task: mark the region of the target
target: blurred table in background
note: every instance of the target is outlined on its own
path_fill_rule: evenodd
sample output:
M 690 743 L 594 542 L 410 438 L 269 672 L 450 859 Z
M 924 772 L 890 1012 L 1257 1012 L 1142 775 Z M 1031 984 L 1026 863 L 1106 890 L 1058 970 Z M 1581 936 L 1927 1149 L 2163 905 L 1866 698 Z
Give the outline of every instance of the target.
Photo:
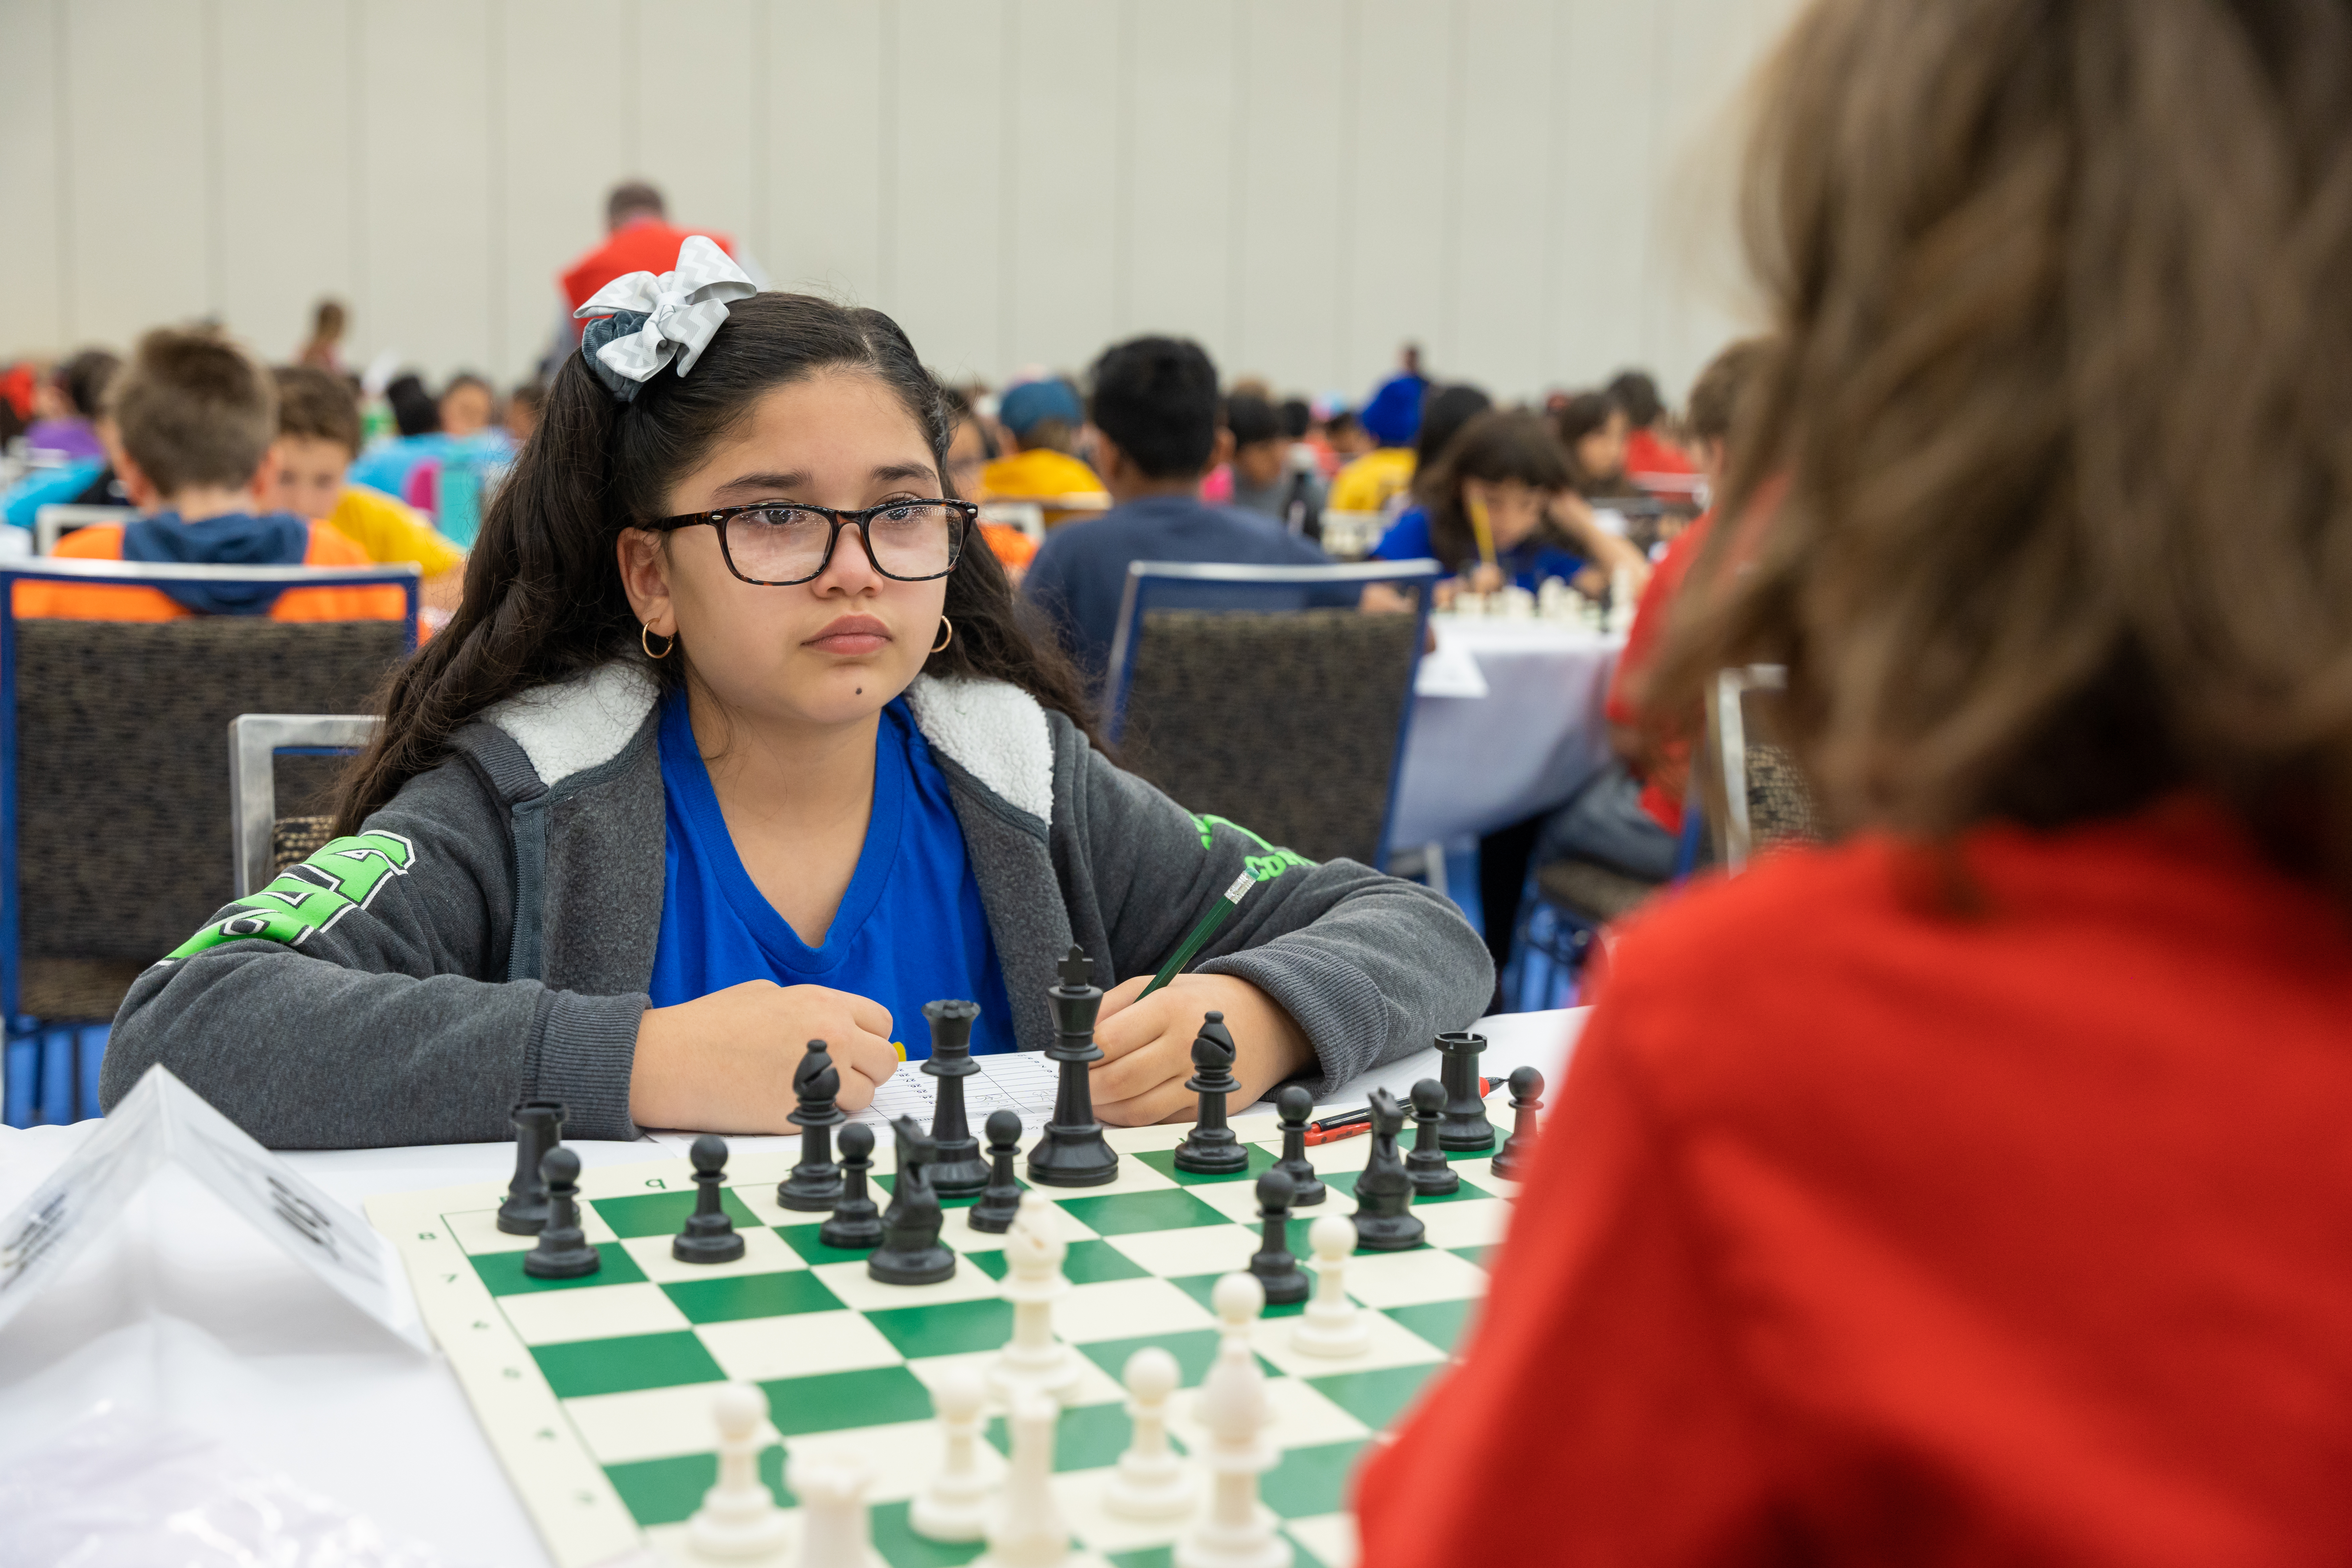
M 1603 766 L 1610 754 L 1603 702 L 1623 638 L 1550 621 L 1475 618 L 1441 615 L 1431 617 L 1438 648 L 1423 659 L 1389 843 L 1396 850 L 1483 834 L 1559 805 Z

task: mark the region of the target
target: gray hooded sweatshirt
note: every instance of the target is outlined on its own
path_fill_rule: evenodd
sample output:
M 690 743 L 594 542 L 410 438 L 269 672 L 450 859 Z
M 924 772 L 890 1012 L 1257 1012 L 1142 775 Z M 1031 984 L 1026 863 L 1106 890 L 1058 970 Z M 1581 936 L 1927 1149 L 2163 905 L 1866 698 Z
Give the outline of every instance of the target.
M 663 910 L 666 814 L 657 744 L 658 689 L 641 666 L 614 662 L 574 682 L 538 689 L 499 704 L 458 734 L 451 759 L 410 781 L 362 826 L 235 905 L 136 981 L 118 1015 L 102 1068 L 101 1100 L 109 1108 L 159 1061 L 267 1144 L 288 1149 L 499 1141 L 520 1099 L 562 1100 L 572 1137 L 631 1139 L 630 1078 Z M 1493 972 L 1483 942 L 1449 901 L 1349 860 L 1314 865 L 1221 818 L 1194 816 L 1095 752 L 1074 724 L 1005 682 L 920 677 L 906 697 L 946 779 L 1002 966 L 1020 1049 L 1048 1044 L 1054 965 L 1076 943 L 1094 961 L 1097 978 L 1151 972 L 1244 867 L 1261 880 L 1195 968 L 1247 979 L 1287 1010 L 1315 1047 L 1318 1093 L 1474 1020 L 1491 994 Z

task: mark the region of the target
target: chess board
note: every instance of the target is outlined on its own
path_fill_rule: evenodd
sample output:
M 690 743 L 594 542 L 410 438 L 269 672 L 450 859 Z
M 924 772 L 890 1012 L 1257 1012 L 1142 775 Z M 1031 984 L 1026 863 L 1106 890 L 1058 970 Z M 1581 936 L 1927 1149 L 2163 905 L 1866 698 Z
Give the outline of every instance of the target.
M 714 1268 L 674 1261 L 669 1244 L 695 1201 L 685 1159 L 584 1170 L 583 1225 L 604 1260 L 599 1273 L 573 1280 L 534 1280 L 520 1267 L 532 1238 L 496 1230 L 499 1183 L 375 1198 L 367 1212 L 402 1250 L 423 1311 L 558 1568 L 619 1563 L 694 1565 L 685 1524 L 716 1476 L 713 1384 L 737 1379 L 762 1388 L 781 1442 L 762 1454 L 761 1472 L 788 1508 L 790 1456 L 845 1452 L 866 1465 L 875 1552 L 894 1568 L 965 1563 L 984 1548 L 925 1541 L 908 1527 L 908 1502 L 939 1463 L 941 1443 L 927 1387 L 947 1367 L 989 1363 L 1011 1333 L 1012 1306 L 1001 1298 L 1003 1237 L 971 1230 L 964 1201 L 950 1200 L 942 1240 L 959 1254 L 951 1280 L 911 1289 L 872 1281 L 863 1254 L 831 1250 L 816 1239 L 824 1215 L 783 1211 L 774 1194 L 794 1155 L 781 1150 L 730 1161 L 725 1205 L 748 1242 L 744 1259 Z M 1257 1249 L 1254 1180 L 1279 1153 L 1277 1125 L 1268 1117 L 1238 1123 L 1253 1161 L 1247 1176 L 1200 1177 L 1173 1169 L 1181 1126 L 1110 1131 L 1122 1159 L 1117 1182 L 1089 1190 L 1053 1189 L 1072 1289 L 1055 1303 L 1055 1328 L 1085 1362 L 1057 1428 L 1055 1494 L 1085 1560 L 1132 1568 L 1164 1563 L 1182 1523 L 1132 1523 L 1104 1512 L 1098 1489 L 1130 1436 L 1119 1373 L 1134 1350 L 1153 1343 L 1173 1353 L 1184 1374 L 1171 1428 L 1179 1447 L 1195 1447 L 1189 1404 L 1219 1344 L 1211 1288 Z M 1508 1192 L 1484 1154 L 1454 1156 L 1460 1191 L 1415 1204 L 1427 1242 L 1409 1253 L 1356 1253 L 1346 1274 L 1349 1294 L 1369 1312 L 1371 1349 L 1349 1361 L 1318 1360 L 1288 1348 L 1297 1306 L 1269 1309 L 1255 1331 L 1282 1458 L 1261 1489 L 1302 1564 L 1338 1568 L 1355 1555 L 1344 1495 L 1360 1454 L 1444 1362 L 1484 1289 L 1488 1252 L 1502 1237 Z M 1361 1135 L 1308 1151 L 1329 1194 L 1291 1220 L 1290 1247 L 1304 1259 L 1314 1218 L 1353 1212 L 1352 1183 L 1372 1142 Z M 994 1462 L 1010 1447 L 1001 1413 L 987 1427 Z M 876 1188 L 888 1189 L 891 1151 L 877 1145 Z M 1507 1121 L 1500 1094 L 1488 1100 L 1499 1146 Z

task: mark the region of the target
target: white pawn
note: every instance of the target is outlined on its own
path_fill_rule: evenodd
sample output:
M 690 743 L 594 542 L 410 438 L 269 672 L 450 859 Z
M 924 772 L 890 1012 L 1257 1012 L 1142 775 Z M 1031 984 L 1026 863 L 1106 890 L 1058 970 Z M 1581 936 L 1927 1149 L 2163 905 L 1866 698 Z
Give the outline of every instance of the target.
M 1168 1439 L 1168 1403 L 1181 1376 L 1178 1363 L 1170 1352 L 1155 1346 L 1136 1350 L 1125 1365 L 1123 1380 L 1130 1396 L 1127 1406 L 1133 1426 L 1132 1439 L 1106 1486 L 1102 1500 L 1106 1511 L 1123 1518 L 1146 1521 L 1176 1518 L 1189 1513 L 1194 1505 L 1196 1489 L 1182 1460 L 1171 1450 Z
M 1299 1353 L 1335 1359 L 1363 1354 L 1370 1347 L 1370 1334 L 1363 1316 L 1346 1295 L 1343 1279 L 1348 1259 L 1356 1244 L 1355 1226 L 1345 1216 L 1332 1213 L 1318 1217 L 1310 1227 L 1308 1238 L 1317 1281 L 1315 1294 L 1293 1330 L 1292 1349 Z
M 713 1415 L 719 1433 L 718 1477 L 689 1523 L 689 1543 L 699 1555 L 729 1559 L 755 1558 L 780 1552 L 788 1537 L 788 1520 L 758 1472 L 758 1457 L 769 1436 L 766 1399 L 757 1388 L 732 1382 L 720 1387 L 712 1400 Z
M 1071 1288 L 1061 1268 L 1068 1248 L 1055 1229 L 1055 1210 L 1050 1201 L 1035 1191 L 1023 1191 L 1006 1238 L 1007 1277 L 1001 1294 L 1014 1304 L 1013 1334 L 989 1372 L 990 1391 L 1010 1405 L 1021 1389 L 1034 1390 L 1060 1397 L 1076 1386 L 1083 1371 L 1076 1352 L 1055 1334 L 1052 1304 Z
M 1049 1395 L 1027 1389 L 1013 1395 L 1008 1419 L 1012 1441 L 1010 1462 L 999 1506 L 987 1529 L 987 1552 L 978 1560 L 977 1568 L 1059 1568 L 1071 1557 L 1069 1531 L 1056 1506 L 1051 1484 L 1059 1404 Z
M 1220 1279 L 1211 1299 L 1223 1332 L 1219 1351 L 1194 1405 L 1195 1416 L 1209 1436 L 1199 1458 L 1211 1478 L 1210 1509 L 1175 1544 L 1174 1568 L 1290 1568 L 1292 1548 L 1278 1533 L 1273 1514 L 1259 1502 L 1259 1476 L 1278 1463 L 1278 1452 L 1265 1437 L 1270 1414 L 1264 1373 L 1250 1345 L 1250 1329 L 1264 1306 L 1264 1289 L 1253 1276 L 1237 1272 Z
M 793 1484 L 801 1504 L 803 1537 L 795 1568 L 870 1568 L 871 1552 L 868 1517 L 863 1498 L 869 1478 L 864 1467 L 846 1456 L 829 1456 L 793 1467 Z
M 916 1533 L 936 1542 L 955 1542 L 981 1540 L 985 1532 L 994 1477 L 982 1467 L 982 1421 L 987 1389 L 978 1370 L 963 1366 L 943 1373 L 931 1394 L 944 1436 L 942 1463 L 910 1506 L 909 1523 Z

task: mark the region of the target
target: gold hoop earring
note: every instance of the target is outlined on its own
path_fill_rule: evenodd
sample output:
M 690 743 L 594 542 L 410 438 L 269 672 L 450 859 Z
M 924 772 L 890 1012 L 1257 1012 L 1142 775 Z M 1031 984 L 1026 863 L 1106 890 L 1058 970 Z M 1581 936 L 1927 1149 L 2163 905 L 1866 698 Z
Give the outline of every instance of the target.
M 651 632 L 649 624 L 643 624 L 641 627 L 641 647 L 648 658 L 657 661 L 667 658 L 674 649 L 677 639 L 674 634 L 666 639 L 665 647 L 657 653 L 650 646 Z
M 940 640 L 929 651 L 934 654 L 943 651 L 951 641 L 954 634 L 951 621 L 948 617 L 941 616 L 942 631 Z

